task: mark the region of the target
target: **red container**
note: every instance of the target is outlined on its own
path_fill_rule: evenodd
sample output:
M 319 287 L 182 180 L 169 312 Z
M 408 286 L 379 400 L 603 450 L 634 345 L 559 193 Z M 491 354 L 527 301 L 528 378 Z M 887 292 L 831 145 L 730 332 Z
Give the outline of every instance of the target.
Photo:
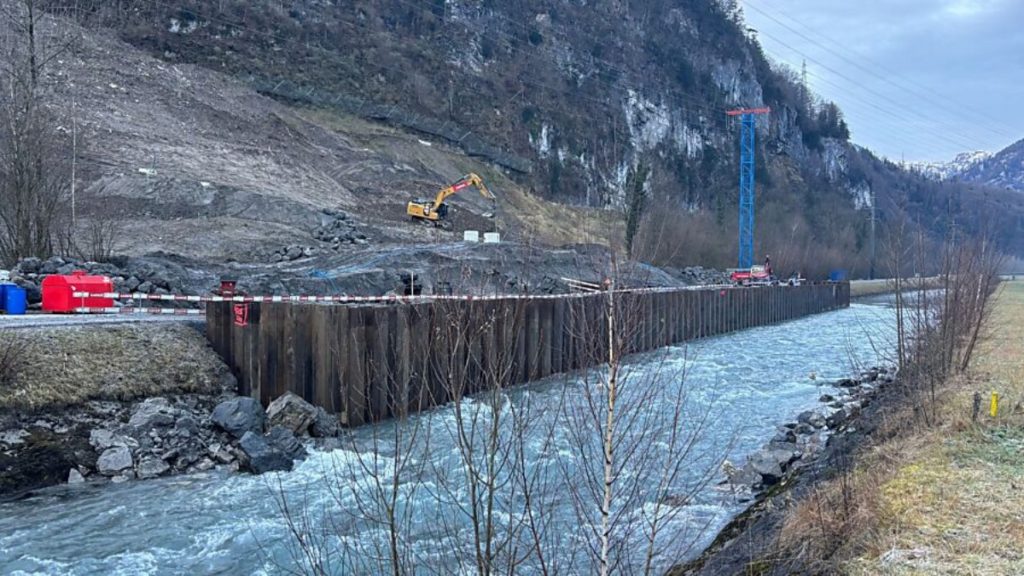
M 75 292 L 87 292 L 92 294 L 113 293 L 113 282 L 109 277 L 88 275 L 83 271 L 76 271 L 69 275 L 50 275 L 42 280 L 42 309 L 48 312 L 69 313 L 80 307 L 95 308 L 107 308 L 113 306 L 113 299 L 92 297 L 72 297 Z

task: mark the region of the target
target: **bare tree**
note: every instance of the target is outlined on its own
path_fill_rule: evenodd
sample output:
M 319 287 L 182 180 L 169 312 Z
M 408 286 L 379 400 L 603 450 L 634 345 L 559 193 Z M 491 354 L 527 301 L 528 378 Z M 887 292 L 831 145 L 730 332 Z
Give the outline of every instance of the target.
M 52 63 L 70 48 L 72 37 L 58 25 L 46 11 L 47 5 L 40 0 L 7 1 L 0 6 L 0 177 L 0 257 L 8 264 L 27 256 L 50 256 L 59 245 L 60 229 L 68 226 L 66 210 L 70 191 L 72 155 L 69 138 L 59 126 L 59 118 L 52 105 L 52 87 L 47 74 Z

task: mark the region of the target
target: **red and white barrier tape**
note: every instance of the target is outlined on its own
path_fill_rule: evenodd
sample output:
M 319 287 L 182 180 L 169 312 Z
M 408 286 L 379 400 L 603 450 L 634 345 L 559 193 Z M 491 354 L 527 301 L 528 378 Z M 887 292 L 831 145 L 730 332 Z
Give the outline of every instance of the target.
M 198 315 L 205 314 L 205 310 L 197 309 L 149 308 L 135 307 L 81 307 L 73 309 L 75 313 L 86 314 L 142 314 L 165 315 Z
M 514 294 L 482 295 L 401 295 L 379 296 L 356 296 L 342 295 L 324 296 L 302 295 L 278 296 L 237 296 L 159 295 L 139 293 L 100 293 L 76 292 L 71 295 L 75 298 L 97 298 L 102 299 L 195 302 L 199 303 L 216 302 L 251 303 L 372 303 L 401 302 L 405 303 L 439 301 L 489 301 L 511 299 L 556 299 L 592 296 L 596 292 L 528 295 Z M 709 285 L 704 286 L 643 288 L 615 290 L 616 293 L 660 293 L 735 288 L 733 285 Z

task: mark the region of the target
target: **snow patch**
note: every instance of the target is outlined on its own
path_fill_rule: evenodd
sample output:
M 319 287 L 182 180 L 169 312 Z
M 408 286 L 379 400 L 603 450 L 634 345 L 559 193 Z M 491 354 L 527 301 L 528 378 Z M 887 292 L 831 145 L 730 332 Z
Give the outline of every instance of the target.
M 822 157 L 825 167 L 826 178 L 830 181 L 835 182 L 844 174 L 847 168 L 847 159 L 846 150 L 842 143 L 833 139 L 824 139 L 823 144 L 824 149 Z
M 859 210 L 869 208 L 872 206 L 873 196 L 871 188 L 866 182 L 862 182 L 849 187 L 849 191 L 853 197 L 855 208 Z
M 538 151 L 538 155 L 542 158 L 546 158 L 549 156 L 551 149 L 551 138 L 549 126 L 545 122 L 542 126 L 539 136 L 535 138 L 532 134 L 529 136 L 530 144 Z
M 170 18 L 170 25 L 168 31 L 175 34 L 189 34 L 195 31 L 199 26 L 198 22 L 194 21 L 183 22 L 176 18 Z
M 958 154 L 952 161 L 944 162 L 922 162 L 909 164 L 910 170 L 921 174 L 933 180 L 942 181 L 954 179 L 977 167 L 983 167 L 984 163 L 993 157 L 992 153 L 984 151 L 972 151 Z

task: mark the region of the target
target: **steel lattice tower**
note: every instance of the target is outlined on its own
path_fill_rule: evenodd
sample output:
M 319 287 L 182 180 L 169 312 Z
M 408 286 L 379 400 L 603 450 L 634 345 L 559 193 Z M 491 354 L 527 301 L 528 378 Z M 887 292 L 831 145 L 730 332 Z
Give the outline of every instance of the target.
M 729 116 L 741 116 L 740 155 L 739 225 L 738 268 L 749 269 L 754 263 L 755 196 L 756 115 L 770 113 L 770 108 L 758 108 L 754 109 L 743 109 L 726 112 Z

